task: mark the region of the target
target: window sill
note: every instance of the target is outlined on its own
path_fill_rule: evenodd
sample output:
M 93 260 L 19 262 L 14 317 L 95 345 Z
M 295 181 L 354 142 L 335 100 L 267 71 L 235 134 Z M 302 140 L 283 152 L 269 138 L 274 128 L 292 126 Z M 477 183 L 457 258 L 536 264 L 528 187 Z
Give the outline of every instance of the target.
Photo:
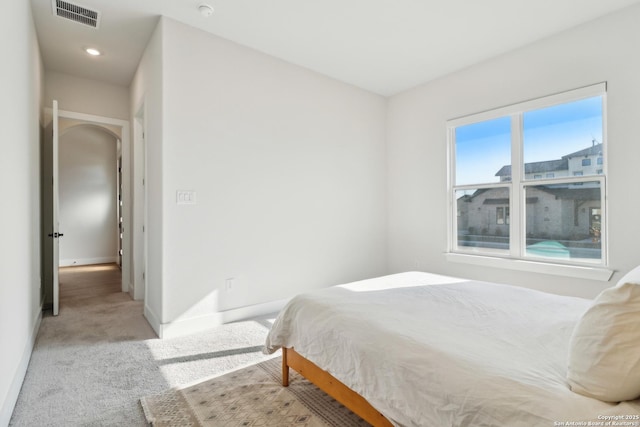
M 455 253 L 444 253 L 447 261 L 463 263 L 483 266 L 546 274 L 586 279 L 600 281 L 609 281 L 615 271 L 606 268 L 600 267 L 581 266 L 573 265 L 565 265 L 536 261 L 512 259 L 479 255 Z

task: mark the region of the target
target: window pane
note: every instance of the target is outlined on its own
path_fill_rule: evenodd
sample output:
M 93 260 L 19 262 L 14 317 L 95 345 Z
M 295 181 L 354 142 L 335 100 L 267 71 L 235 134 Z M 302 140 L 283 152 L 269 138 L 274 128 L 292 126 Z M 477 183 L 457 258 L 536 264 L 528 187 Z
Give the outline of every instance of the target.
M 529 186 L 525 187 L 526 201 L 526 256 L 558 259 L 567 259 L 600 262 L 602 256 L 601 245 L 602 231 L 601 190 L 599 182 L 586 182 L 577 184 Z
M 456 163 L 455 167 L 456 175 L 455 179 L 456 185 L 488 183 L 510 179 L 511 147 L 510 117 L 503 117 L 496 119 L 463 126 L 455 128 L 455 147 Z
M 465 190 L 456 191 L 458 247 L 472 247 L 505 250 L 509 250 L 509 188 L 491 188 L 489 189 Z
M 523 114 L 523 151 L 525 166 L 525 179 L 534 179 L 535 174 L 548 173 L 553 173 L 555 177 L 570 176 L 595 175 L 597 171 L 596 163 L 602 162 L 603 151 L 602 146 L 603 136 L 602 117 L 602 97 L 598 96 L 542 109 L 530 111 Z

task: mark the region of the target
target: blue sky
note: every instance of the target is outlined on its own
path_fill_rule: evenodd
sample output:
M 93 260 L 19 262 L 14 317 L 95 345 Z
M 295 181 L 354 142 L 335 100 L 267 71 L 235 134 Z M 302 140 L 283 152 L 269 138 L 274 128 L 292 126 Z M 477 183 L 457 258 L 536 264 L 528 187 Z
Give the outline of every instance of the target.
M 598 142 L 602 142 L 602 97 L 594 97 L 582 100 L 524 113 L 524 159 L 525 163 L 559 159 L 565 155 L 591 146 L 593 138 Z M 456 185 L 466 184 L 498 182 L 499 178 L 494 175 L 501 167 L 511 163 L 510 134 L 510 117 L 496 119 L 464 126 L 456 128 Z

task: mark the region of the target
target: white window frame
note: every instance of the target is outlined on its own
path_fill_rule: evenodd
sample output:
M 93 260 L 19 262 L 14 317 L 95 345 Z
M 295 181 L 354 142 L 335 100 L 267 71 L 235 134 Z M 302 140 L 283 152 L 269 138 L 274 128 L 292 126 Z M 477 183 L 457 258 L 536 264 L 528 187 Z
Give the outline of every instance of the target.
M 447 259 L 451 261 L 519 270 L 608 281 L 614 272 L 608 268 L 608 251 L 607 179 L 607 121 L 606 82 L 593 85 L 557 94 L 531 100 L 447 121 L 448 186 L 448 250 L 446 254 Z M 602 95 L 603 103 L 603 175 L 569 176 L 540 179 L 525 179 L 522 148 L 523 134 L 523 117 L 526 112 Z M 525 191 L 525 187 L 542 185 L 556 182 L 599 182 L 600 188 L 602 216 L 604 220 L 602 225 L 601 258 L 599 262 L 588 262 L 574 259 L 568 260 L 554 260 L 546 258 L 537 258 L 526 254 Z M 456 150 L 455 129 L 459 127 L 504 117 L 511 117 L 511 180 L 507 181 L 461 185 L 455 185 Z M 459 247 L 457 229 L 457 208 L 456 191 L 485 188 L 507 188 L 509 192 L 510 220 L 510 250 L 499 250 L 484 248 Z

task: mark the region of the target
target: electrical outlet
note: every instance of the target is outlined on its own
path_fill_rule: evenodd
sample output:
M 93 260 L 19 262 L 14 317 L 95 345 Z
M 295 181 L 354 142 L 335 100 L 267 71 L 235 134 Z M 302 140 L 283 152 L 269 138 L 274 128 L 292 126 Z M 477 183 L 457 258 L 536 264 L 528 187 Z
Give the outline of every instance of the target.
M 233 290 L 234 284 L 234 278 L 227 278 L 225 282 L 225 288 L 226 292 L 229 292 Z

